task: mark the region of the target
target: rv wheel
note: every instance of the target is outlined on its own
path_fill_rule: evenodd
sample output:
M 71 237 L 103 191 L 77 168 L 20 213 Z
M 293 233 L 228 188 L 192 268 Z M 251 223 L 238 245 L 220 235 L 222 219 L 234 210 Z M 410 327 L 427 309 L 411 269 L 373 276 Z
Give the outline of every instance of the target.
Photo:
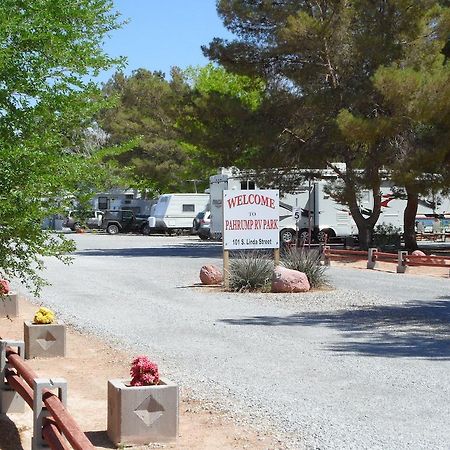
M 318 242 L 321 243 L 328 242 L 331 237 L 335 237 L 336 236 L 333 230 L 329 229 L 325 229 L 318 232 L 317 237 Z
M 295 239 L 295 231 L 291 229 L 283 229 L 280 233 L 280 239 L 281 243 L 288 244 L 292 243 Z
M 298 236 L 299 240 L 300 243 L 304 243 L 308 241 L 309 236 L 309 232 L 308 229 L 301 229 Z
M 147 236 L 150 235 L 151 230 L 149 225 L 147 224 L 142 227 L 142 234 Z

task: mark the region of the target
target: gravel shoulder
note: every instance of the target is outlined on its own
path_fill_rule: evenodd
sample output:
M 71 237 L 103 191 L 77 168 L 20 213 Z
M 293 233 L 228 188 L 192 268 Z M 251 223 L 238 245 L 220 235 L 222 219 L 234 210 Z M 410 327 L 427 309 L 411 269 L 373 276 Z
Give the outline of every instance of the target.
M 164 373 L 191 391 L 192 397 L 213 410 L 226 411 L 225 416 L 243 428 L 256 427 L 263 435 L 278 432 L 283 442 L 272 447 L 338 449 L 409 449 L 413 448 L 444 449 L 450 441 L 449 422 L 450 374 L 450 284 L 448 279 L 331 267 L 330 274 L 334 289 L 294 295 L 266 294 L 234 294 L 197 286 L 199 268 L 206 263 L 220 264 L 220 247 L 211 243 L 201 243 L 193 238 L 177 238 L 85 235 L 75 237 L 78 246 L 73 265 L 67 268 L 54 261 L 48 261 L 47 276 L 54 285 L 44 290 L 43 303 L 57 310 L 63 320 L 116 346 L 147 354 L 158 361 Z

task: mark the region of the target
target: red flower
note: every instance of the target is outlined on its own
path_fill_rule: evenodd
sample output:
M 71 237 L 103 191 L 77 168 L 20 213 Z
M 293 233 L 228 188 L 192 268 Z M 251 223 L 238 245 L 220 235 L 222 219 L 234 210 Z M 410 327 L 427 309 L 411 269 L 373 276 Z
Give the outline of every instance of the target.
M 0 295 L 8 294 L 10 292 L 10 288 L 9 283 L 8 281 L 4 279 L 0 279 Z
M 159 383 L 159 375 L 158 368 L 157 364 L 149 360 L 147 356 L 142 355 L 136 357 L 132 362 L 130 373 L 132 377 L 131 384 L 133 386 L 140 386 L 155 385 Z

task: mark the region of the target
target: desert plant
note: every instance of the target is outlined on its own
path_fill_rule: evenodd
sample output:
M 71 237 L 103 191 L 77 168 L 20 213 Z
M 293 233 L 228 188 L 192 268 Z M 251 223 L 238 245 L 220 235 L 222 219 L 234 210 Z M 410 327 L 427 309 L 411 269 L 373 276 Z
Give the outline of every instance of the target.
M 33 322 L 35 324 L 52 324 L 55 320 L 55 313 L 51 310 L 47 308 L 43 307 L 40 307 L 38 311 L 36 313 L 34 317 Z
M 283 266 L 289 269 L 296 270 L 305 273 L 312 288 L 317 288 L 329 285 L 329 280 L 326 274 L 327 267 L 321 264 L 321 256 L 318 250 L 301 248 L 289 248 L 283 253 L 281 262 Z
M 157 385 L 160 381 L 158 368 L 157 364 L 149 360 L 147 356 L 140 355 L 133 359 L 130 371 L 131 377 L 132 375 L 131 386 L 140 386 Z
M 0 296 L 8 294 L 10 292 L 10 288 L 9 283 L 8 281 L 4 279 L 0 279 Z
M 230 260 L 229 273 L 229 283 L 230 289 L 234 291 L 257 290 L 263 290 L 268 288 L 272 278 L 274 267 L 273 261 L 267 257 L 267 256 L 257 252 L 246 253 L 242 252 L 237 255 L 237 257 Z

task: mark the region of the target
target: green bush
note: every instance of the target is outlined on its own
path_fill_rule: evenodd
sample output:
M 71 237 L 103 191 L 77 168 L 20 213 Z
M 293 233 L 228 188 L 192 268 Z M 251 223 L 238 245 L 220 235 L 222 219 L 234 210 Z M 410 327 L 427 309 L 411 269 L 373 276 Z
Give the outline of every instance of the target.
M 236 255 L 236 257 L 230 259 L 229 272 L 229 281 L 230 289 L 234 291 L 245 291 L 266 290 L 270 289 L 271 280 L 273 275 L 274 265 L 273 261 L 263 254 L 256 252 L 241 252 Z
M 378 225 L 374 228 L 373 237 L 373 245 L 378 248 L 388 250 L 396 250 L 400 248 L 401 244 L 401 229 L 392 225 L 392 224 L 387 225 L 383 223 L 384 224 Z
M 305 273 L 312 288 L 318 288 L 330 285 L 329 279 L 326 273 L 327 267 L 320 264 L 321 256 L 318 250 L 301 248 L 289 248 L 282 254 L 281 264 L 286 268 L 299 271 Z

